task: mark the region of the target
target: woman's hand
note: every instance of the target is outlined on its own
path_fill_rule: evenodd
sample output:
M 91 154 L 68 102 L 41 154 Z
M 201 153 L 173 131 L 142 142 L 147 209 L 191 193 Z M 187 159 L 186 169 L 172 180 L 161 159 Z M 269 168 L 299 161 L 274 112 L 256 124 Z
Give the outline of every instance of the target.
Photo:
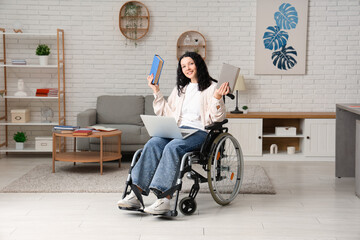
M 229 85 L 229 84 L 230 83 L 226 82 L 222 84 L 219 89 L 216 89 L 214 93 L 214 97 L 219 100 L 222 96 L 228 94 L 230 90 Z
M 148 82 L 148 86 L 152 89 L 154 93 L 156 93 L 160 91 L 159 86 L 160 85 L 156 85 L 152 84 L 153 79 L 154 77 L 152 73 L 150 76 L 149 74 L 147 78 Z

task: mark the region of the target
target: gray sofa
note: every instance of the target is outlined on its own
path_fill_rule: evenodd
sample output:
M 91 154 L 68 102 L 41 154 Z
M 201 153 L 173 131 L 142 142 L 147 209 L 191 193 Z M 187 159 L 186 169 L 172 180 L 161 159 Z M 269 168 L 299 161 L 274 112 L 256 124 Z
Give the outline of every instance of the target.
M 153 106 L 152 104 L 154 99 L 153 95 L 143 96 L 113 96 L 107 95 L 103 96 L 98 96 L 96 109 L 88 109 L 82 112 L 77 115 L 77 126 L 84 127 L 95 125 L 99 125 L 107 127 L 116 128 L 122 131 L 121 144 L 121 148 L 122 152 L 133 152 L 142 147 L 150 138 L 144 126 L 140 117 L 141 114 L 150 115 L 154 115 Z M 85 139 L 79 138 L 77 142 L 77 150 L 94 150 L 98 151 L 100 148 L 99 139 L 95 138 Z

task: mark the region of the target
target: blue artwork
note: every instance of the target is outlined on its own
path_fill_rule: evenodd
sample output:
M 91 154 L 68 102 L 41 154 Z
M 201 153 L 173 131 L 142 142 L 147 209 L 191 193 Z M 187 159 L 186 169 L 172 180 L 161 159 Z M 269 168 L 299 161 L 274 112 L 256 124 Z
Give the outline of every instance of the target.
M 296 9 L 288 3 L 284 3 L 280 5 L 278 12 L 275 12 L 274 17 L 277 26 L 271 26 L 267 27 L 267 31 L 264 33 L 263 40 L 265 48 L 274 51 L 271 57 L 273 61 L 274 66 L 281 70 L 288 70 L 294 67 L 297 62 L 295 58 L 297 54 L 296 50 L 291 46 L 287 47 L 287 43 L 289 38 L 288 32 L 282 30 L 290 30 L 296 28 L 298 21 L 298 15 Z

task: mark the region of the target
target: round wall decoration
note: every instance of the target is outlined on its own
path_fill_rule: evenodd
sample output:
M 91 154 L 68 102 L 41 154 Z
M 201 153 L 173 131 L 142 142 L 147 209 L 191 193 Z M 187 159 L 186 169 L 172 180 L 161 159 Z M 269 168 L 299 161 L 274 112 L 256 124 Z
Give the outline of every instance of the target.
M 127 1 L 121 8 L 119 14 L 119 27 L 122 34 L 127 38 L 135 41 L 140 39 L 144 37 L 147 33 L 149 29 L 150 17 L 149 12 L 147 8 L 143 3 L 136 1 Z

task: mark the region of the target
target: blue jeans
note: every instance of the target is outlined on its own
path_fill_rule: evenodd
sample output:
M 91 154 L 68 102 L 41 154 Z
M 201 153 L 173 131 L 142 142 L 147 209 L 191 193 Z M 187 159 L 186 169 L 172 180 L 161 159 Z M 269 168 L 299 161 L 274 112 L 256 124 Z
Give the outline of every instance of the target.
M 145 145 L 138 161 L 131 172 L 132 183 L 142 189 L 142 195 L 148 195 L 151 189 L 156 191 L 165 192 L 175 185 L 180 172 L 181 157 L 188 152 L 199 150 L 206 138 L 207 132 L 200 130 L 185 139 L 176 139 L 156 137 L 152 137 Z M 188 126 L 183 128 L 189 128 Z

